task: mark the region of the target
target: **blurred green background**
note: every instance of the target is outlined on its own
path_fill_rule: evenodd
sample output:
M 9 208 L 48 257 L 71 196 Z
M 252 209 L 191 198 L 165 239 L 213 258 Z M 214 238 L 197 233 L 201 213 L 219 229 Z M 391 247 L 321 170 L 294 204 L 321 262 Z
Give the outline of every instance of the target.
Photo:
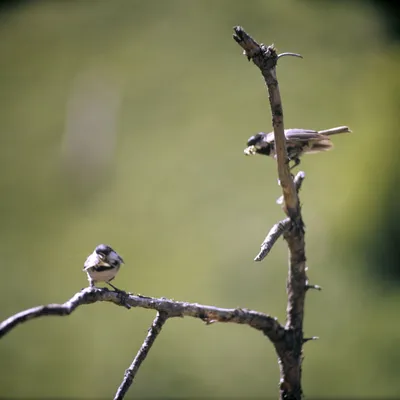
M 245 140 L 255 132 L 271 130 L 271 118 L 266 91 L 259 70 L 246 59 L 232 37 L 232 26 L 240 24 L 259 42 L 275 43 L 278 50 L 300 52 L 305 59 L 283 58 L 278 69 L 285 115 L 285 127 L 320 129 L 349 124 L 354 134 L 334 137 L 335 151 L 303 157 L 302 169 L 307 173 L 301 196 L 306 227 L 307 254 L 310 280 L 325 290 L 307 294 L 305 336 L 319 336 L 322 340 L 306 344 L 303 372 L 303 387 L 307 397 L 387 397 L 400 395 L 398 374 L 400 327 L 398 315 L 400 274 L 400 238 L 398 128 L 400 100 L 399 46 L 392 27 L 376 3 L 364 1 L 189 1 L 85 0 L 15 2 L 0 10 L 0 42 L 1 244 L 0 319 L 38 304 L 64 302 L 88 283 L 81 265 L 99 242 L 111 244 L 126 261 L 114 284 L 130 292 L 227 307 L 245 307 L 269 313 L 284 323 L 286 303 L 287 248 L 281 240 L 262 264 L 252 262 L 269 228 L 284 215 L 275 201 L 280 194 L 274 161 L 261 157 L 244 157 Z M 112 398 L 154 318 L 153 311 L 120 308 L 106 302 L 80 308 L 69 317 L 36 319 L 17 328 L 0 341 L 0 398 Z M 279 373 L 273 346 L 260 334 L 244 326 L 217 324 L 207 327 L 196 319 L 169 320 L 138 375 L 128 397 L 277 397 Z

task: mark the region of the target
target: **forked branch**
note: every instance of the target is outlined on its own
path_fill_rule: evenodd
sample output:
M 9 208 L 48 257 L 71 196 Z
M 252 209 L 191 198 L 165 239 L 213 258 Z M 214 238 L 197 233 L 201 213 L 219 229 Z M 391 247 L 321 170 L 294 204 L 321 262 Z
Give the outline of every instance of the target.
M 276 242 L 291 226 L 291 221 L 289 217 L 285 219 L 280 221 L 272 227 L 261 245 L 261 249 L 258 255 L 254 259 L 254 261 L 262 261 L 269 253 Z M 304 172 L 300 171 L 294 179 L 295 187 L 298 194 L 305 176 Z M 277 204 L 281 204 L 285 207 L 284 199 L 282 195 L 277 201 Z
M 269 315 L 250 310 L 238 308 L 232 309 L 221 308 L 194 303 L 180 302 L 164 298 L 155 298 L 116 292 L 103 288 L 92 288 L 88 287 L 77 293 L 70 299 L 66 302 L 62 304 L 51 304 L 32 308 L 16 314 L 7 319 L 0 324 L 0 338 L 20 324 L 33 319 L 45 316 L 63 316 L 70 315 L 76 308 L 80 306 L 97 302 L 110 302 L 127 308 L 136 307 L 156 310 L 161 314 L 165 315 L 169 318 L 178 317 L 191 317 L 200 319 L 205 322 L 211 321 L 236 323 L 247 325 L 262 332 L 274 342 L 281 340 L 284 334 L 284 328 L 277 320 Z
M 300 400 L 302 396 L 301 381 L 301 373 L 303 334 L 304 303 L 306 290 L 306 264 L 304 234 L 304 226 L 301 213 L 299 198 L 289 169 L 283 120 L 283 109 L 276 72 L 277 59 L 285 55 L 299 55 L 284 53 L 279 57 L 273 45 L 267 47 L 263 44 L 259 44 L 238 25 L 232 38 L 243 48 L 245 56 L 259 68 L 267 86 L 271 111 L 278 171 L 278 175 L 283 193 L 283 208 L 290 220 L 290 224 L 285 219 L 276 229 L 272 229 L 272 239 L 270 243 L 274 243 L 282 232 L 289 248 L 289 267 L 287 285 L 288 300 L 286 314 L 286 329 L 285 342 L 275 344 L 279 360 L 281 378 L 280 383 L 280 398 L 286 400 L 291 399 Z M 265 249 L 269 251 L 271 246 L 265 245 Z
M 297 220 L 301 217 L 298 197 L 295 188 L 289 169 L 289 165 L 286 147 L 286 139 L 284 134 L 283 115 L 283 111 L 282 104 L 278 82 L 276 75 L 276 67 L 279 56 L 276 51 L 273 45 L 267 47 L 263 44 L 259 44 L 239 26 L 234 28 L 235 33 L 233 36 L 234 40 L 244 49 L 244 53 L 248 59 L 252 61 L 260 70 L 267 86 L 272 114 L 272 122 L 274 133 L 275 147 L 277 155 L 278 175 L 282 188 L 287 211 L 290 218 L 298 224 L 301 224 L 301 220 Z M 301 56 L 294 53 L 290 53 L 290 55 Z M 288 53 L 283 53 L 283 55 L 288 55 Z

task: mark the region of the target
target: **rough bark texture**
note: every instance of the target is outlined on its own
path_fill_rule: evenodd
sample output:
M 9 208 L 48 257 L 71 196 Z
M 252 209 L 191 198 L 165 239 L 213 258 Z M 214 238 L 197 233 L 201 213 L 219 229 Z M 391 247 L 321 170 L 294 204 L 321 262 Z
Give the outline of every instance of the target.
M 304 227 L 299 199 L 289 168 L 286 147 L 286 140 L 284 132 L 283 109 L 276 72 L 277 61 L 280 57 L 273 46 L 260 45 L 240 27 L 235 27 L 233 38 L 244 50 L 244 54 L 260 69 L 268 90 L 277 159 L 278 174 L 283 193 L 283 208 L 290 219 L 290 227 L 284 231 L 284 237 L 289 247 L 289 268 L 287 284 L 288 301 L 287 306 L 287 318 L 285 328 L 285 334 L 282 340 L 274 344 L 279 358 L 280 372 L 280 399 L 302 399 L 301 376 L 303 333 L 304 303 L 307 283 L 304 232 Z M 281 55 L 297 55 L 286 53 Z
M 133 382 L 134 379 L 142 363 L 146 358 L 151 348 L 160 332 L 168 317 L 166 313 L 162 312 L 158 312 L 156 317 L 153 322 L 148 331 L 148 334 L 143 343 L 132 363 L 125 373 L 123 381 L 118 389 L 116 394 L 113 400 L 122 400 L 125 396 Z
M 0 324 L 0 338 L 10 331 L 16 326 L 29 320 L 45 316 L 66 316 L 70 314 L 78 307 L 82 305 L 106 301 L 128 308 L 137 307 L 156 310 L 169 318 L 178 317 L 191 317 L 200 319 L 208 324 L 215 322 L 227 322 L 247 325 L 263 333 L 273 342 L 278 341 L 284 336 L 284 327 L 274 318 L 268 315 L 254 311 L 240 308 L 230 309 L 221 308 L 194 303 L 180 302 L 164 298 L 157 298 L 141 296 L 111 291 L 107 289 L 93 288 L 89 287 L 77 293 L 69 300 L 63 304 L 51 304 L 32 308 L 21 312 L 12 316 Z

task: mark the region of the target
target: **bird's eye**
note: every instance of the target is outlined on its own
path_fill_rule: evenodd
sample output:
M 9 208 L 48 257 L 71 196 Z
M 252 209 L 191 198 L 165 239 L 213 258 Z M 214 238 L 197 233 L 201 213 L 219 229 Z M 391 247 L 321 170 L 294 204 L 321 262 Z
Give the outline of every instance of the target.
M 102 260 L 103 260 L 107 257 L 102 253 L 97 253 L 99 258 Z

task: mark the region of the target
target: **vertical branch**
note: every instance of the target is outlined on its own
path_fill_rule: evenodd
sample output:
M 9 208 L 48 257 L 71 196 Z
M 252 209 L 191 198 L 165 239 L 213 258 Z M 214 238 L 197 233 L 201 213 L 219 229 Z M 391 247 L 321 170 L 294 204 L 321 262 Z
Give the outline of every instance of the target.
M 290 172 L 286 146 L 286 140 L 284 132 L 283 109 L 278 82 L 276 74 L 276 64 L 273 68 L 262 69 L 262 73 L 266 83 L 269 95 L 269 99 L 272 115 L 272 123 L 273 127 L 276 153 L 278 173 L 279 180 L 283 191 L 283 195 L 288 215 L 292 220 L 298 218 L 299 205 L 299 201 Z M 275 50 L 272 46 L 266 47 L 266 57 L 270 57 L 277 62 L 278 57 Z
M 277 54 L 274 46 L 260 45 L 240 27 L 236 26 L 233 38 L 244 50 L 244 54 L 260 69 L 268 89 L 277 159 L 278 174 L 283 193 L 283 208 L 289 217 L 291 224 L 290 228 L 284 231 L 284 237 L 287 242 L 289 250 L 289 267 L 287 283 L 288 300 L 286 314 L 286 333 L 284 341 L 274 344 L 279 357 L 280 371 L 280 398 L 287 400 L 291 399 L 298 400 L 302 398 L 301 379 L 301 373 L 303 334 L 304 303 L 306 290 L 306 265 L 304 233 L 304 226 L 301 213 L 299 198 L 289 169 L 284 128 L 282 102 L 276 72 L 277 61 L 281 56 L 288 55 L 300 56 L 292 53 Z
M 271 228 L 267 236 L 261 245 L 261 249 L 258 255 L 254 259 L 254 261 L 261 261 L 268 255 L 275 243 L 283 233 L 291 227 L 291 222 L 290 218 L 285 218 L 284 220 L 280 221 Z M 298 193 L 300 189 L 305 176 L 304 172 L 300 171 L 294 179 L 294 182 L 297 193 Z M 287 210 L 285 209 L 284 198 L 282 195 L 276 202 L 278 204 L 283 204 L 283 210 L 287 215 Z M 307 291 L 309 287 L 307 284 Z
M 138 370 L 142 363 L 145 359 L 154 342 L 161 330 L 168 317 L 168 314 L 164 312 L 158 312 L 152 324 L 149 329 L 148 334 L 137 354 L 130 367 L 126 370 L 123 381 L 118 389 L 116 394 L 113 400 L 122 400 L 125 396 L 131 385 L 132 384 Z

